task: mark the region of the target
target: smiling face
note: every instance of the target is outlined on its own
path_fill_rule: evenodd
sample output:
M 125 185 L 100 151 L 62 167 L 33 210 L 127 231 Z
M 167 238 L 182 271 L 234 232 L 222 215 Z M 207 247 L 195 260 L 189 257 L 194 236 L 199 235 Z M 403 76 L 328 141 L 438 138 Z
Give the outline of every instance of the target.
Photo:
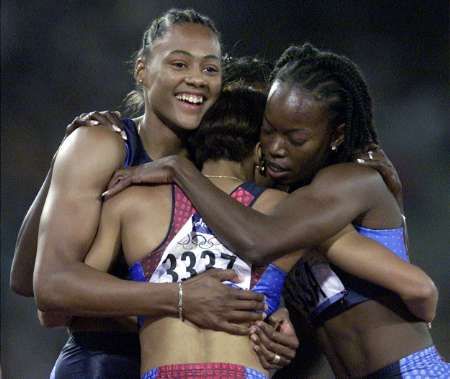
M 154 41 L 150 54 L 146 57 L 138 60 L 136 66 L 136 77 L 143 87 L 146 110 L 153 122 L 161 122 L 169 127 L 190 130 L 197 128 L 205 112 L 216 101 L 221 89 L 221 55 L 220 44 L 217 36 L 212 30 L 205 26 L 192 23 L 171 25 L 163 36 Z
M 317 172 L 326 164 L 330 151 L 330 146 L 338 137 L 329 125 L 329 114 L 326 104 L 315 99 L 311 93 L 299 87 L 278 81 L 275 81 L 270 90 L 262 127 L 260 140 L 265 158 L 268 175 L 278 183 L 287 185 L 308 183 Z

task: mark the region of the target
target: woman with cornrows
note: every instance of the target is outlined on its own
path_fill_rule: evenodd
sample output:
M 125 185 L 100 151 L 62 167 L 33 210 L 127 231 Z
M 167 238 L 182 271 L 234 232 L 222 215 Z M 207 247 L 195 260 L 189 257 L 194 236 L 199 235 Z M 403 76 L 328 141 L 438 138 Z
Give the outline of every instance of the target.
M 262 149 L 260 168 L 279 185 L 291 193 L 268 216 L 241 206 L 213 187 L 186 158 L 170 157 L 136 168 L 118 171 L 111 181 L 108 197 L 132 183 L 176 182 L 188 196 L 204 219 L 226 245 L 251 262 L 264 263 L 298 249 L 316 246 L 351 224 L 354 228 L 346 235 L 351 239 L 354 232 L 372 239 L 390 249 L 397 256 L 390 259 L 364 255 L 349 250 L 331 267 L 320 253 L 302 258 L 289 275 L 286 288 L 286 301 L 292 311 L 301 313 L 313 329 L 337 377 L 445 377 L 450 375 L 450 366 L 441 359 L 433 345 L 426 323 L 434 318 L 438 293 L 432 281 L 404 270 L 403 262 L 408 259 L 405 240 L 405 228 L 401 209 L 379 174 L 371 168 L 352 163 L 353 154 L 378 140 L 373 123 L 371 99 L 365 82 L 357 66 L 345 57 L 318 50 L 307 44 L 300 47 L 291 47 L 284 52 L 276 65 L 266 107 L 260 138 Z M 279 363 L 283 357 L 268 350 L 261 343 L 261 335 L 256 326 L 256 347 L 263 350 L 268 362 Z

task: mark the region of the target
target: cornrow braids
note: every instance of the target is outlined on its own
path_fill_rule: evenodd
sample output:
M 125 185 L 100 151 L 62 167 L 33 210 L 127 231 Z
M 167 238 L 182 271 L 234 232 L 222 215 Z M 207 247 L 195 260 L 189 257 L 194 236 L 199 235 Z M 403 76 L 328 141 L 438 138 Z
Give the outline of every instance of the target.
M 350 161 L 355 151 L 362 148 L 370 143 L 378 143 L 378 139 L 373 122 L 372 107 L 372 102 L 367 85 L 358 67 L 349 59 L 344 56 L 320 50 L 308 43 L 301 46 L 291 46 L 283 53 L 277 62 L 271 76 L 272 81 L 276 80 L 298 86 L 310 91 L 316 100 L 326 102 L 330 115 L 330 121 L 331 127 L 335 128 L 341 124 L 345 124 L 344 141 L 332 158 L 333 163 Z
M 161 16 L 155 19 L 144 33 L 142 40 L 142 46 L 137 52 L 133 54 L 132 61 L 133 68 L 132 72 L 134 72 L 134 67 L 136 60 L 150 54 L 155 41 L 165 35 L 171 26 L 179 24 L 184 24 L 189 23 L 201 25 L 210 29 L 217 37 L 220 44 L 220 34 L 213 22 L 209 17 L 203 15 L 192 9 L 186 9 L 182 10 L 178 9 L 170 9 Z M 143 97 L 142 86 L 137 83 L 135 89 L 127 94 L 123 102 L 124 102 L 126 111 L 131 115 L 137 114 L 143 107 Z

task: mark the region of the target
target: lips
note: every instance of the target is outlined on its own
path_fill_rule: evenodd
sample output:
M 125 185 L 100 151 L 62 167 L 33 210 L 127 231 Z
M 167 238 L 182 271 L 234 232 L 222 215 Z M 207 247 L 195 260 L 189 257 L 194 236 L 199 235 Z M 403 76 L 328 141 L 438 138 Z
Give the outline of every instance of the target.
M 272 179 L 278 180 L 285 177 L 289 175 L 290 170 L 286 167 L 270 161 L 266 161 L 266 166 L 267 172 Z
M 277 172 L 281 172 L 288 171 L 288 168 L 279 164 L 276 163 L 272 161 L 266 161 L 266 165 L 269 169 L 269 167 L 274 170 L 273 171 Z
M 186 103 L 192 105 L 202 105 L 206 100 L 206 96 L 199 94 L 183 92 L 184 93 L 179 93 L 175 95 L 178 100 L 184 103 Z

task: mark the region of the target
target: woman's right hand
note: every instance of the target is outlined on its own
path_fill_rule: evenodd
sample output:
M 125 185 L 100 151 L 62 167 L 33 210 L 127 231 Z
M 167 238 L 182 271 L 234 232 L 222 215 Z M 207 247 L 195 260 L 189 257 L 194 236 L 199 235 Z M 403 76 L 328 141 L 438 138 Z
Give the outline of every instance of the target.
M 359 164 L 371 167 L 378 171 L 389 189 L 394 196 L 403 212 L 403 203 L 402 184 L 396 169 L 387 155 L 379 145 L 375 144 L 369 144 L 363 149 L 354 154 L 354 160 Z

